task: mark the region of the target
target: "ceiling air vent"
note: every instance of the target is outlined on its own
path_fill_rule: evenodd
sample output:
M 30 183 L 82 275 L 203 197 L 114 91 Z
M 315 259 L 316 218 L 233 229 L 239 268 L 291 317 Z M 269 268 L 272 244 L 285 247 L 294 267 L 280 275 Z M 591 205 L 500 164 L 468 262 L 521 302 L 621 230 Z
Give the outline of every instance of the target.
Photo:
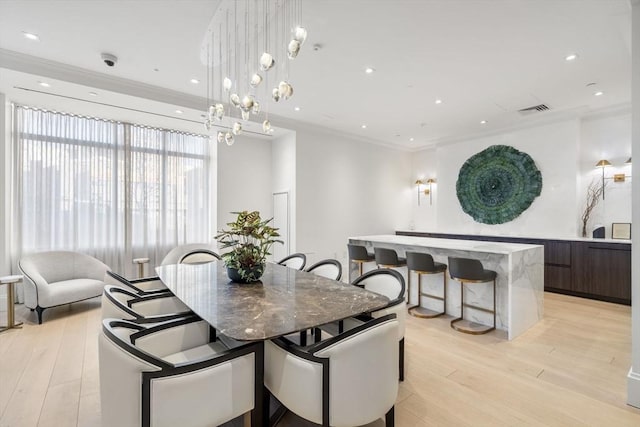
M 522 115 L 530 115 L 535 113 L 542 112 L 550 110 L 550 109 L 551 108 L 544 104 L 541 104 L 529 107 L 518 110 L 518 112 Z

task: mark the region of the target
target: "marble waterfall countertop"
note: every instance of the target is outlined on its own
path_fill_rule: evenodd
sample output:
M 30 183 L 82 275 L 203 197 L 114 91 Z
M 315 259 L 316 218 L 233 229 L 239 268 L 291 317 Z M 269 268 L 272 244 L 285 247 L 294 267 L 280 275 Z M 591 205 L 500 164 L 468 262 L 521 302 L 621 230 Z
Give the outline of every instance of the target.
M 492 238 L 539 240 L 570 241 L 604 243 L 631 244 L 633 240 L 627 239 L 598 238 L 588 237 L 583 237 L 567 236 L 563 237 L 556 235 L 532 235 L 530 236 L 514 235 L 484 234 L 474 233 L 455 233 L 440 231 L 412 230 L 397 230 L 397 232 L 404 233 L 426 233 L 459 236 L 468 236 Z
M 400 257 L 404 257 L 406 251 L 425 252 L 431 254 L 435 261 L 448 264 L 448 256 L 471 258 L 481 260 L 485 269 L 497 271 L 496 296 L 496 328 L 506 332 L 509 340 L 513 339 L 524 332 L 544 317 L 544 246 L 538 245 L 464 240 L 393 235 L 373 235 L 348 238 L 350 243 L 363 245 L 372 253 L 374 247 L 394 249 Z M 493 304 L 493 289 L 492 283 L 465 285 L 465 303 L 490 308 Z M 459 282 L 450 279 L 447 271 L 446 300 L 445 314 L 459 318 L 461 310 Z M 423 297 L 419 302 L 416 274 L 412 273 L 411 284 L 408 288 L 411 305 L 419 303 L 430 310 L 442 311 L 442 301 Z M 442 276 L 439 274 L 423 275 L 422 282 L 423 293 L 442 295 Z M 490 325 L 494 322 L 491 314 L 465 307 L 465 318 L 481 324 Z M 350 280 L 358 276 L 358 266 L 350 262 Z M 406 267 L 402 267 L 397 269 L 402 273 L 408 283 L 409 276 Z M 375 263 L 367 263 L 365 268 L 375 268 Z
M 487 242 L 472 240 L 450 239 L 423 237 L 394 235 L 373 235 L 371 236 L 350 237 L 349 240 L 355 240 L 404 245 L 414 245 L 424 247 L 432 247 L 436 248 L 480 252 L 503 254 L 508 254 L 519 251 L 523 251 L 538 247 L 539 245 L 522 244 L 498 242 Z

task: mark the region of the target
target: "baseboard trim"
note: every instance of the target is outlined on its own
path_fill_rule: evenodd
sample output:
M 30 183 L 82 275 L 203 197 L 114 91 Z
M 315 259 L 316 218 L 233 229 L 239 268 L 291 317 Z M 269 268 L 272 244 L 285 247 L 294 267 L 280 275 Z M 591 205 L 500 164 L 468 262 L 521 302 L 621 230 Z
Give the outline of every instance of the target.
M 628 374 L 627 379 L 627 386 L 628 390 L 627 397 L 627 404 L 635 407 L 640 409 L 640 372 L 634 372 L 633 367 L 631 367 Z

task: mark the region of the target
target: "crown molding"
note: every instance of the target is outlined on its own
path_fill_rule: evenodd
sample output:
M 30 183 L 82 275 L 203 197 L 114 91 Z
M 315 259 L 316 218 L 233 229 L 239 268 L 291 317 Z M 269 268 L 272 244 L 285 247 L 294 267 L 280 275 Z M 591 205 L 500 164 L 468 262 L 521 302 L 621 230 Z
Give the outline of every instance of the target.
M 205 111 L 207 100 L 203 97 L 193 95 L 85 69 L 5 49 L 0 49 L 0 67 L 103 90 L 155 101 L 185 108 Z M 590 109 L 586 106 L 562 111 L 545 113 L 540 117 L 528 117 L 520 123 L 490 130 L 434 139 L 418 147 L 407 147 L 379 139 L 374 136 L 363 136 L 299 120 L 294 120 L 273 114 L 271 115 L 272 122 L 285 131 L 305 130 L 330 136 L 379 146 L 403 152 L 416 152 L 441 146 L 530 128 L 574 119 L 591 120 L 616 115 L 631 114 L 631 103 L 625 103 L 598 109 Z
M 352 141 L 365 143 L 403 152 L 409 152 L 416 151 L 414 149 L 393 144 L 386 141 L 374 138 L 341 131 L 333 128 L 322 126 L 299 120 L 293 120 L 280 116 L 270 114 L 270 120 L 275 118 L 272 122 L 276 122 L 282 127 L 294 131 L 305 131 L 319 133 L 336 138 L 346 139 Z
M 186 108 L 205 111 L 207 103 L 206 98 L 192 95 L 136 81 L 113 76 L 38 57 L 0 48 L 0 67 L 89 87 L 155 101 Z M 273 114 L 269 116 L 276 125 L 286 131 L 305 130 L 351 140 L 363 142 L 401 151 L 412 151 L 406 148 L 373 138 L 366 138 L 358 135 L 341 132 L 331 128 L 320 126 L 306 122 L 294 120 Z
M 482 138 L 489 137 L 552 124 L 574 120 L 590 121 L 603 118 L 631 114 L 631 103 L 623 103 L 596 109 L 591 109 L 586 106 L 560 111 L 553 114 L 544 113 L 544 117 L 531 117 L 524 121 L 515 125 L 505 126 L 486 131 L 469 133 L 464 135 L 440 138 L 433 141 L 411 151 L 415 152 L 432 149 L 442 146 Z
M 0 49 L 0 67 L 85 86 L 165 103 L 182 107 L 204 111 L 207 103 L 205 98 L 188 94 L 140 82 L 113 76 L 65 64 L 4 49 Z

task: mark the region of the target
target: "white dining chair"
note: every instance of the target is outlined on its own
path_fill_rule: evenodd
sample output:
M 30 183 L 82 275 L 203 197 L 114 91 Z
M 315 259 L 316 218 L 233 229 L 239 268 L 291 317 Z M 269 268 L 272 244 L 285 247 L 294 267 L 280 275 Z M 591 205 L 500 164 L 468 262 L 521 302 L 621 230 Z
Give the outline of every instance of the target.
M 399 361 L 398 376 L 400 381 L 404 381 L 404 340 L 407 306 L 404 298 L 405 290 L 405 282 L 403 276 L 395 270 L 383 268 L 369 271 L 358 277 L 352 284 L 373 292 L 383 295 L 389 298 L 390 302 L 384 307 L 370 313 L 364 313 L 357 317 L 348 318 L 338 322 L 334 322 L 320 327 L 314 330 L 315 340 L 317 342 L 324 336 L 330 337 L 360 325 L 369 318 L 376 318 L 390 314 L 395 314 L 398 321 L 398 337 Z
M 194 316 L 193 312 L 176 297 L 170 292 L 157 293 L 148 295 L 140 295 L 130 290 L 121 287 L 110 285 L 106 285 L 104 289 L 102 297 L 102 319 L 109 318 L 115 318 L 129 320 L 138 323 L 156 323 L 188 316 Z
M 150 277 L 135 279 L 128 279 L 112 271 L 107 271 L 105 274 L 104 283 L 107 285 L 113 285 L 131 290 L 139 295 L 143 295 L 166 292 L 170 292 L 163 282 L 157 277 Z
M 311 422 L 325 426 L 345 427 L 368 424 L 384 416 L 387 427 L 394 426 L 394 407 L 398 391 L 397 369 L 398 357 L 397 335 L 398 323 L 394 315 L 390 314 L 364 323 L 348 331 L 309 347 L 301 347 L 281 338 L 265 342 L 265 362 L 264 383 L 269 392 L 290 411 Z
M 263 385 L 255 383 L 262 371 L 263 350 L 262 343 L 248 343 L 230 350 L 212 336 L 209 325 L 203 321 L 193 317 L 148 327 L 124 320 L 104 319 L 99 337 L 99 365 L 102 427 L 175 427 L 218 426 L 244 414 L 246 422 L 250 415 L 252 425 L 257 425 L 263 415 L 261 410 L 256 410 L 256 404 L 263 402 Z

